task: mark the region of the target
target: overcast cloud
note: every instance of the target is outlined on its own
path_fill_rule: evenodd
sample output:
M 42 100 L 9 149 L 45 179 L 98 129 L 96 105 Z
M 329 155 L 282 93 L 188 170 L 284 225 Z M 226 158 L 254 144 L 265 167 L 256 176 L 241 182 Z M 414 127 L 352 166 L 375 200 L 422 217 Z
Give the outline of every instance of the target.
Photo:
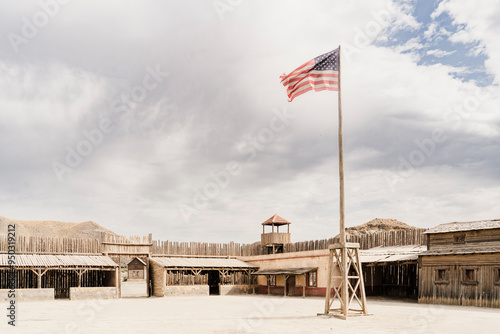
M 289 103 L 278 76 L 342 44 L 342 89 L 346 186 L 346 226 L 356 226 L 377 217 L 394 218 L 418 227 L 429 227 L 448 222 L 500 218 L 500 128 L 498 76 L 500 72 L 500 1 L 288 1 L 70 1 L 42 0 L 0 3 L 0 216 L 25 220 L 94 221 L 122 235 L 153 233 L 155 239 L 184 241 L 253 242 L 260 239 L 260 223 L 275 213 L 291 221 L 292 241 L 325 238 L 338 234 L 338 189 L 337 94 L 333 92 L 308 93 Z

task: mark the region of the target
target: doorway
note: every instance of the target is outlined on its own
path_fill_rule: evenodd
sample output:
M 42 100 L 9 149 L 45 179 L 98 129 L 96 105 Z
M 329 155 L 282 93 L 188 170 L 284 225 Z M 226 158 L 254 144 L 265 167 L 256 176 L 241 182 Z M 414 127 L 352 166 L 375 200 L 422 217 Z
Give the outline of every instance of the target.
M 208 272 L 208 276 L 209 294 L 212 295 L 220 295 L 220 275 L 218 271 L 212 270 Z
M 295 275 L 292 275 L 287 278 L 286 283 L 287 295 L 289 296 L 293 296 L 295 293 Z

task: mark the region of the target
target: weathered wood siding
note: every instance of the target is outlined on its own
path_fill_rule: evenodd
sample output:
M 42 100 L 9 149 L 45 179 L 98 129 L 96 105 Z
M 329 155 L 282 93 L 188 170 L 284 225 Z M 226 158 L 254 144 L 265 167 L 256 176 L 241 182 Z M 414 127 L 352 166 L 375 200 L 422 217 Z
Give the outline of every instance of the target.
M 286 244 L 290 243 L 291 239 L 290 237 L 290 233 L 263 233 L 265 234 L 261 234 L 261 244 L 265 246 L 267 245 L 276 244 Z
M 166 272 L 163 266 L 157 265 L 154 261 L 150 261 L 150 275 L 152 280 L 153 286 L 153 295 L 159 297 L 163 297 L 164 295 L 164 287 L 166 286 L 165 279 Z
M 464 305 L 486 307 L 500 307 L 500 253 L 492 253 L 490 254 L 454 255 L 438 256 L 425 256 L 421 257 L 421 266 L 419 274 L 420 283 L 419 286 L 419 302 L 437 304 Z M 474 270 L 475 276 L 472 282 L 466 280 L 466 270 Z M 444 279 L 439 280 L 437 276 L 437 270 L 444 270 L 445 274 Z
M 125 256 L 141 255 L 146 256 L 151 253 L 152 239 L 152 234 L 143 237 L 137 236 L 133 236 L 127 237 L 107 234 L 105 233 L 101 233 L 101 252 L 106 255 Z
M 450 250 L 468 248 L 466 249 L 482 248 L 494 246 L 499 247 L 500 245 L 500 229 L 490 229 L 488 230 L 462 231 L 443 233 L 429 234 L 429 250 L 437 251 L 442 250 Z

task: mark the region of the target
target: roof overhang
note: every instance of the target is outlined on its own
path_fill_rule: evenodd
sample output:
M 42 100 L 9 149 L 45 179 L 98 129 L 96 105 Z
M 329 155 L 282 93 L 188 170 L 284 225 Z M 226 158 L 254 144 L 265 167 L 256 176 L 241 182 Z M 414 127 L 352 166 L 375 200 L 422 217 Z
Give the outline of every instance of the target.
M 31 254 L 17 254 L 9 259 L 9 254 L 0 254 L 0 268 L 11 268 L 13 267 L 17 269 L 26 268 L 45 268 L 54 269 L 77 268 L 100 269 L 114 269 L 119 266 L 110 257 L 99 255 L 63 255 Z
M 316 271 L 319 267 L 308 267 L 304 268 L 291 268 L 269 269 L 265 269 L 252 273 L 255 275 L 301 275 L 310 272 Z
M 176 270 L 188 270 L 192 269 L 211 270 L 253 270 L 258 269 L 258 266 L 253 265 L 243 261 L 235 259 L 219 258 L 210 258 L 168 257 L 152 257 L 151 261 L 167 269 Z

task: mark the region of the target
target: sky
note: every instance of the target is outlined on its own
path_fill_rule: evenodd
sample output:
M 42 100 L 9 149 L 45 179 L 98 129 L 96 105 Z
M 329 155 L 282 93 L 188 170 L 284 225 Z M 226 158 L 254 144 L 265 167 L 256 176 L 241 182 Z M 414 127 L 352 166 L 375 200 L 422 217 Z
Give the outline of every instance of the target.
M 289 102 L 279 78 L 309 60 L 341 46 L 341 69 L 345 180 L 346 226 L 355 226 L 377 218 L 393 218 L 417 227 L 432 227 L 442 223 L 500 218 L 500 89 L 500 1 L 426 1 L 353 0 L 266 1 L 260 0 L 126 1 L 44 0 L 0 3 L 0 216 L 22 220 L 93 221 L 121 235 L 147 235 L 159 240 L 251 243 L 260 240 L 261 223 L 276 213 L 291 222 L 292 241 L 330 238 L 339 232 L 338 92 L 309 92 Z

